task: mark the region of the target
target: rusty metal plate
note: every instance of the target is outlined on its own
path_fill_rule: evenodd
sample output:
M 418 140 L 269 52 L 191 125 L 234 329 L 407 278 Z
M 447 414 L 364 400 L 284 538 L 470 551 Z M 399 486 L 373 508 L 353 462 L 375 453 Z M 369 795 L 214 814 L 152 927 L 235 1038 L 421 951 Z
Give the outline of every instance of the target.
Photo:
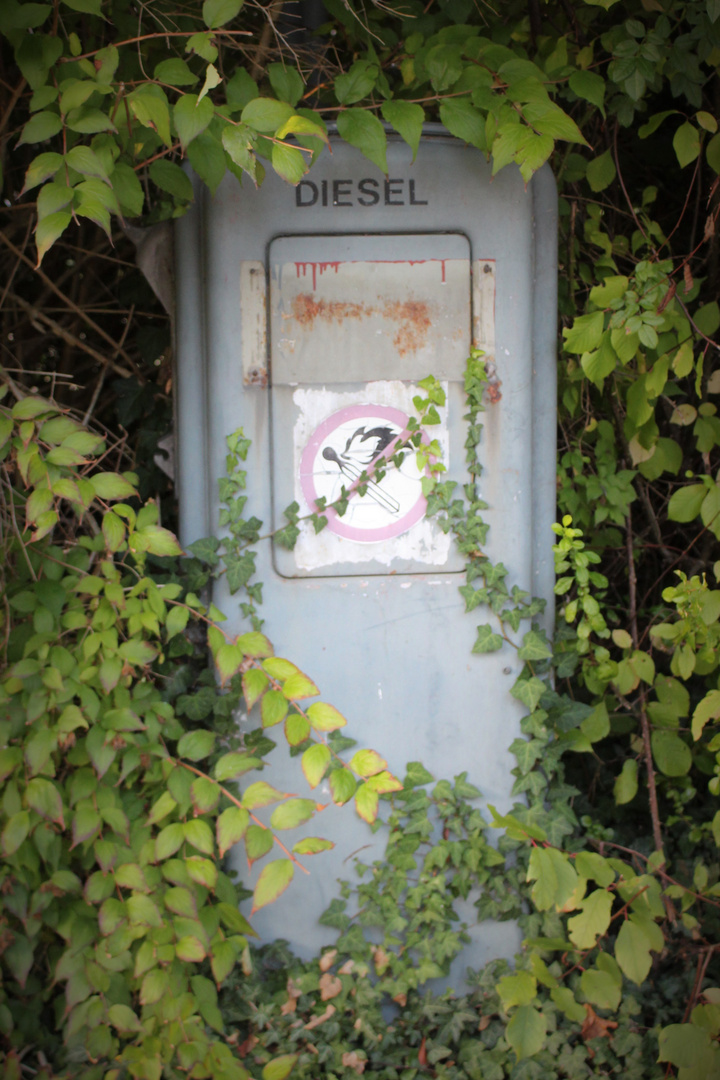
M 271 363 L 273 385 L 363 383 L 392 377 L 402 381 L 416 381 L 431 373 L 441 379 L 462 380 L 471 339 L 471 299 L 470 244 L 463 234 L 381 235 L 369 236 L 280 237 L 270 244 Z

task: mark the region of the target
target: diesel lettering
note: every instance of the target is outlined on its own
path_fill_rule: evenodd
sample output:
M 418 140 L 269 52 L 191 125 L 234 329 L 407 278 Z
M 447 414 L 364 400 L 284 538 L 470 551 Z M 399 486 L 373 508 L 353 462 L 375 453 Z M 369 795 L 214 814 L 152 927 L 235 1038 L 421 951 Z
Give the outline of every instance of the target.
M 367 177 L 357 180 L 350 178 L 340 178 L 329 181 L 325 179 L 321 181 L 303 180 L 298 183 L 295 189 L 295 203 L 297 208 L 321 207 L 325 208 L 336 207 L 368 207 L 380 205 L 389 206 L 427 206 L 429 201 L 419 197 L 415 179 L 391 178 L 381 181 Z

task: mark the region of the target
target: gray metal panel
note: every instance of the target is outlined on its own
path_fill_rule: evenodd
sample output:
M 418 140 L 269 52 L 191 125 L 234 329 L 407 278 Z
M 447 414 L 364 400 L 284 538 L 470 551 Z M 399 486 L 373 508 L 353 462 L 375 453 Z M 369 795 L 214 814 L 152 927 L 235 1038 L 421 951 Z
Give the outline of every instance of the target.
M 204 418 L 200 399 L 180 416 L 179 453 L 184 462 L 199 451 L 193 433 L 205 424 L 209 433 L 209 475 L 224 473 L 225 435 L 241 424 L 253 440 L 248 476 L 248 509 L 267 522 L 272 520 L 270 412 L 268 391 L 242 383 L 243 326 L 238 299 L 240 262 L 266 260 L 269 243 L 278 235 L 448 232 L 468 235 L 472 257 L 495 267 L 495 322 L 496 404 L 488 405 L 480 450 L 485 468 L 482 493 L 489 505 L 488 555 L 510 567 L 510 583 L 529 589 L 553 537 L 533 536 L 535 524 L 553 515 L 532 493 L 540 477 L 545 492 L 551 465 L 534 460 L 533 442 L 547 453 L 554 367 L 546 332 L 539 351 L 532 341 L 542 322 L 535 296 L 535 283 L 555 273 L 550 243 L 536 251 L 536 231 L 547 239 L 552 203 L 547 182 L 537 179 L 526 189 L 518 172 L 507 169 L 493 181 L 482 155 L 450 138 L 433 136 L 423 140 L 414 166 L 408 146 L 390 137 L 388 182 L 349 145 L 333 141 L 333 154 L 315 164 L 310 187 L 291 188 L 271 174 L 258 192 L 229 178 L 211 202 L 206 195 L 202 253 L 189 251 L 197 276 L 205 276 L 205 337 L 209 390 Z M 522 665 L 509 645 L 491 656 L 472 656 L 476 624 L 485 620 L 481 608 L 468 617 L 457 591 L 458 576 L 433 569 L 426 573 L 283 578 L 274 567 L 268 544 L 258 551 L 258 579 L 264 581 L 266 631 L 278 650 L 314 677 L 322 694 L 348 717 L 348 733 L 384 754 L 391 769 L 401 774 L 407 759 L 422 760 L 438 778 L 464 771 L 501 810 L 510 806 L 513 760 L 506 749 L 519 730 L 522 708 L 508 693 Z M 286 895 L 252 919 L 262 937 L 285 936 L 306 956 L 334 935 L 313 921 L 333 894 L 335 876 L 351 877 L 354 852 L 366 860 L 381 856 L 382 844 L 349 809 L 329 806 L 308 831 L 335 839 L 335 850 L 310 862 L 311 876 L 299 875 Z M 498 938 L 497 927 L 477 927 L 467 962 L 512 952 L 518 941 Z M 298 765 L 281 747 L 272 757 L 268 779 L 289 791 L 306 790 Z M 220 582 L 213 600 L 230 616 L 225 628 L 237 633 L 242 627 L 237 602 Z M 203 519 L 195 493 L 183 513 L 183 539 L 192 538 Z M 180 380 L 194 360 L 180 332 Z M 248 875 L 241 849 L 233 854 L 244 879 L 252 883 L 260 868 Z M 462 454 L 451 461 L 451 474 L 462 480 Z M 318 801 L 329 801 L 329 792 L 321 785 Z M 185 327 L 200 314 L 185 313 Z

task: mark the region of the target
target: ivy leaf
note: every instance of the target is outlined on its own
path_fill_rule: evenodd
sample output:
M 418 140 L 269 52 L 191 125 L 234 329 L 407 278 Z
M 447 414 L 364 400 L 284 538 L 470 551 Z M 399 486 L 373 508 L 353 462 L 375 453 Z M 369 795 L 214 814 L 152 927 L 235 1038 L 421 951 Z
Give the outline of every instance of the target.
M 490 624 L 484 624 L 477 627 L 477 635 L 475 643 L 471 651 L 476 654 L 482 654 L 497 651 L 502 648 L 503 640 L 500 634 L 493 632 Z
M 378 118 L 363 109 L 350 109 L 342 110 L 338 115 L 337 124 L 338 132 L 345 141 L 357 148 L 386 175 L 388 171 L 386 152 L 387 146 L 387 140 L 384 128 Z
M 294 867 L 292 862 L 287 859 L 273 861 L 264 867 L 258 879 L 253 895 L 253 903 L 251 914 L 270 903 L 274 902 L 288 887 L 294 876 Z

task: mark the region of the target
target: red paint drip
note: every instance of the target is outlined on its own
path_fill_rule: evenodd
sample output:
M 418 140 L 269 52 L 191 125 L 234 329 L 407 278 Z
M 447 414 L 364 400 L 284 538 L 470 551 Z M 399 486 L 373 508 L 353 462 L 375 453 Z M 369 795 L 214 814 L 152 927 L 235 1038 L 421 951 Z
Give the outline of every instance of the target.
M 313 290 L 317 289 L 317 275 L 319 270 L 320 275 L 331 269 L 337 274 L 341 264 L 338 260 L 331 262 L 296 262 L 296 275 L 298 278 L 307 276 L 308 267 L 311 268 L 313 283 Z

